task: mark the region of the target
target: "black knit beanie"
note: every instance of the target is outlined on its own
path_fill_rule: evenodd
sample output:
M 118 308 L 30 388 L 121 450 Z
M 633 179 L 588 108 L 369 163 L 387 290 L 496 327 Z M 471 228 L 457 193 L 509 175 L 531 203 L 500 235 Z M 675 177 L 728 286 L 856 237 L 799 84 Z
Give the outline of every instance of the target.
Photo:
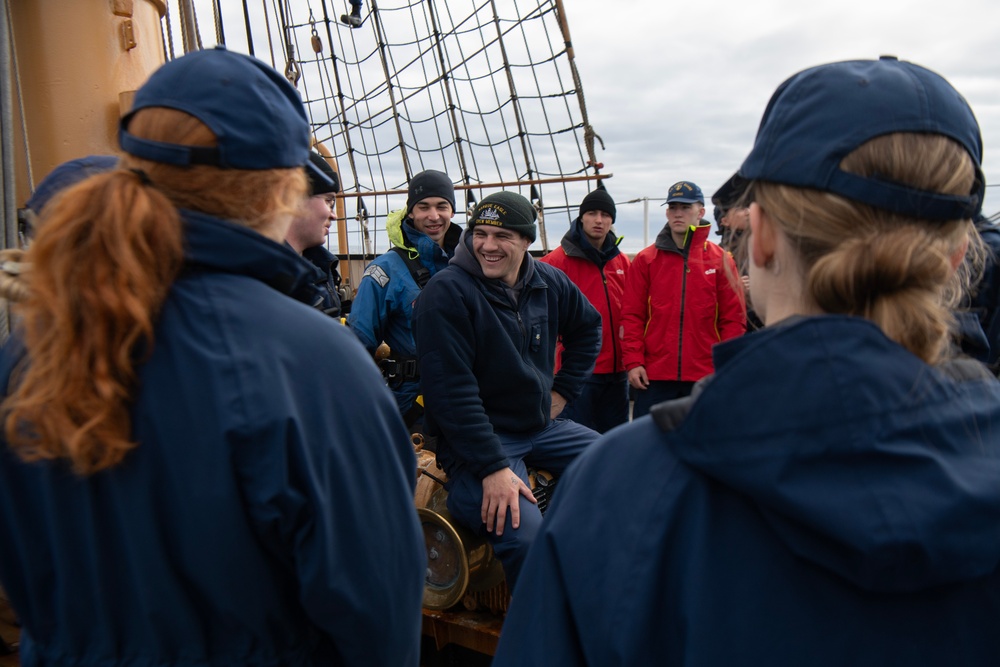
M 614 222 L 616 217 L 616 207 L 613 199 L 604 188 L 598 188 L 586 195 L 581 204 L 579 210 L 579 217 L 587 212 L 596 210 L 605 212 L 609 214 Z
M 433 197 L 440 197 L 447 200 L 450 204 L 453 212 L 456 210 L 455 201 L 454 187 L 448 175 L 440 171 L 432 170 L 426 170 L 413 176 L 409 183 L 406 214 L 409 215 L 415 205 L 426 198 Z
M 318 179 L 311 170 L 305 170 L 309 179 L 310 193 L 311 196 L 340 192 L 340 187 L 339 176 L 332 168 L 328 162 L 319 154 L 315 152 L 310 152 L 309 157 L 310 162 L 321 171 L 332 181 L 332 185 L 325 183 L 321 183 L 319 177 Z
M 523 196 L 513 192 L 501 191 L 485 197 L 476 207 L 467 226 L 470 232 L 478 225 L 487 225 L 514 230 L 534 242 L 536 238 L 536 228 L 535 221 L 537 213 L 530 201 Z

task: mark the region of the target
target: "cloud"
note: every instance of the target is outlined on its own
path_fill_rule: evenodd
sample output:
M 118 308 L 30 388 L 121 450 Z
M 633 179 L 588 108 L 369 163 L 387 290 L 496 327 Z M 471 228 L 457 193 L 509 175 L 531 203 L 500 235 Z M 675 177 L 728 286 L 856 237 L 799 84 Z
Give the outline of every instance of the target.
M 933 0 L 758 0 L 752 3 L 706 0 L 682 10 L 674 3 L 645 0 L 563 0 L 591 126 L 605 143 L 596 156 L 614 176 L 606 185 L 619 204 L 618 228 L 626 234 L 625 248 L 638 251 L 643 238 L 643 205 L 629 200 L 661 199 L 670 183 L 683 179 L 696 181 L 710 195 L 739 165 L 751 148 L 761 115 L 773 90 L 785 79 L 801 69 L 826 62 L 890 54 L 922 64 L 944 75 L 967 97 L 981 124 L 985 145 L 983 169 L 989 184 L 985 211 L 1000 211 L 1000 88 L 996 66 L 1000 44 L 995 34 L 1000 21 L 1000 4 L 992 0 L 953 0 L 945 7 Z M 335 28 L 332 33 L 340 59 L 367 59 L 376 49 L 363 38 L 367 25 L 359 32 Z M 497 0 L 498 12 L 505 17 L 552 10 L 549 0 Z M 443 20 L 460 23 L 467 4 L 464 0 L 432 0 Z M 561 46 L 559 31 L 530 29 L 531 44 Z M 230 26 L 242 24 L 242 2 L 223 0 L 223 13 Z M 550 246 L 557 242 L 568 222 L 566 214 L 550 215 Z M 446 52 L 447 59 L 457 58 L 459 40 L 465 53 L 473 51 L 476 38 L 459 37 Z M 385 38 L 396 45 L 414 37 L 412 27 L 401 26 Z M 649 219 L 652 234 L 663 225 L 663 211 L 651 200 Z M 587 192 L 584 185 L 562 187 L 572 207 Z M 258 56 L 271 37 L 277 42 L 279 35 L 256 31 Z M 378 169 L 358 168 L 359 181 L 378 179 Z M 414 69 L 405 74 L 405 85 L 421 84 L 423 74 Z M 378 7 L 388 17 L 406 3 L 382 2 Z M 554 150 L 541 147 L 535 157 L 541 170 Z M 482 85 L 469 83 L 457 103 L 466 104 L 475 85 L 487 97 Z M 211 17 L 211 0 L 199 0 L 201 17 Z M 393 188 L 404 180 L 397 169 L 385 185 Z M 508 55 L 515 65 L 525 58 L 519 47 Z M 416 158 L 436 167 L 434 155 L 418 154 Z M 397 64 L 405 62 L 406 49 L 397 46 Z M 226 34 L 238 49 L 239 30 Z M 554 201 L 557 188 L 545 186 L 550 201 Z M 361 82 L 343 81 L 345 89 L 353 90 Z M 296 16 L 305 11 L 301 4 L 291 3 Z M 485 136 L 485 129 L 469 129 L 478 136 Z M 370 60 L 377 79 L 378 59 Z M 527 73 L 515 68 L 516 77 Z
M 1000 184 L 1000 88 L 996 66 L 1000 49 L 995 33 L 1000 20 L 1000 4 L 986 0 L 956 0 L 946 10 L 930 0 L 844 0 L 803 3 L 793 0 L 760 0 L 754 3 L 735 3 L 728 0 L 702 0 L 695 11 L 704 20 L 692 22 L 689 11 L 679 20 L 673 4 L 633 1 L 565 0 L 592 123 L 608 144 L 603 160 L 615 177 L 607 186 L 618 200 L 662 197 L 668 184 L 685 178 L 698 182 L 708 195 L 724 182 L 750 150 L 763 110 L 776 87 L 795 72 L 821 63 L 891 54 L 926 66 L 946 76 L 968 99 L 981 125 L 984 138 L 984 171 L 988 183 Z M 627 234 L 626 246 L 632 252 L 642 240 L 642 204 L 619 206 L 618 228 Z M 1000 211 L 1000 186 L 987 189 L 986 212 Z M 657 231 L 663 224 L 662 208 L 650 212 L 650 228 Z M 615 20 L 608 21 L 608 7 L 616 7 Z

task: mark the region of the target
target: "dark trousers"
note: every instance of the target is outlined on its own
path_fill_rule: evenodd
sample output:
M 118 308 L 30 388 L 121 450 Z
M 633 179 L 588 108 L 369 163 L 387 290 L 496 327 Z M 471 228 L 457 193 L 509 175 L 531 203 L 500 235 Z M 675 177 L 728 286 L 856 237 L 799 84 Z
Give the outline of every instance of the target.
M 460 468 L 448 482 L 449 495 L 447 501 L 448 510 L 456 520 L 477 534 L 486 535 L 503 567 L 509 588 L 513 589 L 525 556 L 541 526 L 542 516 L 537 506 L 523 496 L 519 496 L 520 524 L 517 529 L 512 529 L 509 512 L 505 520 L 502 535 L 498 537 L 494 532 L 486 532 L 481 516 L 483 493 L 481 480 L 466 470 Z M 557 419 L 541 430 L 530 434 L 498 434 L 511 469 L 525 484 L 530 486 L 527 471 L 527 465 L 560 475 L 578 455 L 599 437 L 598 433 L 572 421 Z
M 592 374 L 586 381 L 579 397 L 567 405 L 559 417 L 577 422 L 602 434 L 615 427 L 628 421 L 628 392 L 627 373 Z
M 634 390 L 633 420 L 648 414 L 651 407 L 661 402 L 690 395 L 695 383 L 682 381 L 650 381 L 647 390 Z

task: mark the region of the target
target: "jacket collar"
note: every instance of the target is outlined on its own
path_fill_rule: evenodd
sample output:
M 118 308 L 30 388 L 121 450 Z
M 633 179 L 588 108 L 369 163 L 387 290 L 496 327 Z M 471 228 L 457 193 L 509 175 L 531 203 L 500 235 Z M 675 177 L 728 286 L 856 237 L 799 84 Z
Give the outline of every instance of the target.
M 691 248 L 706 242 L 711 225 L 707 220 L 703 218 L 697 227 L 689 227 L 686 234 L 683 247 L 679 247 L 674 240 L 668 223 L 663 228 L 656 237 L 654 245 L 661 250 L 686 255 Z
M 318 245 L 306 249 L 302 252 L 302 256 L 314 264 L 328 270 L 331 267 L 336 267 L 339 263 L 339 258 L 322 245 Z
M 300 256 L 291 248 L 275 242 L 248 228 L 225 220 L 190 210 L 181 210 L 181 216 L 185 224 L 185 265 L 192 269 L 244 275 L 257 279 L 277 290 L 310 305 L 316 301 L 317 290 L 311 282 L 315 267 Z
M 593 247 L 583 234 L 581 218 L 577 217 L 561 240 L 561 246 L 567 256 L 585 259 L 599 266 L 604 265 L 620 253 L 618 246 L 619 240 L 613 231 L 609 231 L 600 250 Z

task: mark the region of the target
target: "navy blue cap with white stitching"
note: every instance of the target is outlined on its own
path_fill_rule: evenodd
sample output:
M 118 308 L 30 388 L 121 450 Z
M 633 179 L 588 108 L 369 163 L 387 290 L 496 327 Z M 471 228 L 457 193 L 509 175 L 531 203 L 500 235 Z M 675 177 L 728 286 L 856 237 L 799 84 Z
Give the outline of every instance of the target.
M 187 54 L 160 67 L 137 92 L 132 109 L 121 121 L 119 128 L 119 143 L 125 152 L 144 159 L 181 166 L 201 164 L 225 168 L 255 170 L 303 167 L 323 183 L 330 179 L 310 163 L 310 127 L 300 98 L 294 87 L 279 73 L 265 63 L 255 58 L 217 47 Z M 152 107 L 166 107 L 190 114 L 205 124 L 219 140 L 216 147 L 198 147 L 154 141 L 137 137 L 126 130 L 135 111 Z
M 985 183 L 981 170 L 982 139 L 978 123 L 966 100 L 943 77 L 923 67 L 891 57 L 876 60 L 837 62 L 807 69 L 789 78 L 775 91 L 764 113 L 753 148 L 737 173 L 712 198 L 732 203 L 751 181 L 758 180 L 821 190 L 889 211 L 922 219 L 945 221 L 972 217 L 981 209 Z M 896 132 L 940 134 L 949 137 L 964 147 L 975 163 L 978 178 L 970 194 L 957 196 L 925 191 L 873 175 L 866 177 L 842 171 L 839 164 L 846 155 L 873 138 Z

